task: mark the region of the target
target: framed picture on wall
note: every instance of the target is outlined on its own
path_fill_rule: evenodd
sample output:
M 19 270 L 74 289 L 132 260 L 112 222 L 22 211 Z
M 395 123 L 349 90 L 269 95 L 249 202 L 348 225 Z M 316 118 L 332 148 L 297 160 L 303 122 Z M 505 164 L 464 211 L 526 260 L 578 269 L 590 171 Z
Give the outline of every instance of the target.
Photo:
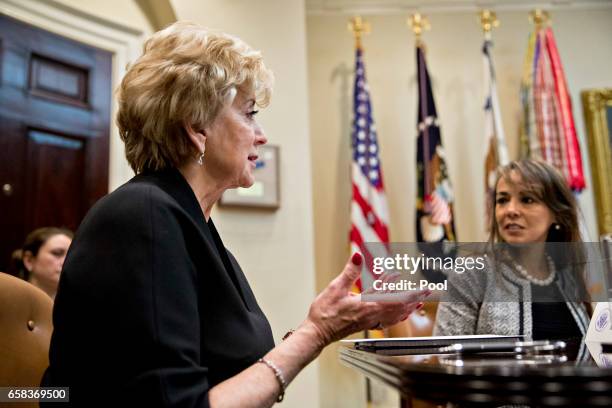
M 219 202 L 220 207 L 238 207 L 249 208 L 278 209 L 280 205 L 279 156 L 279 147 L 274 145 L 265 145 L 258 148 L 259 157 L 258 157 L 254 171 L 255 183 L 249 188 L 238 188 L 225 191 Z
M 599 235 L 612 234 L 612 88 L 607 89 L 600 89 L 586 90 L 581 92 L 589 148 L 591 169 L 593 179 Z

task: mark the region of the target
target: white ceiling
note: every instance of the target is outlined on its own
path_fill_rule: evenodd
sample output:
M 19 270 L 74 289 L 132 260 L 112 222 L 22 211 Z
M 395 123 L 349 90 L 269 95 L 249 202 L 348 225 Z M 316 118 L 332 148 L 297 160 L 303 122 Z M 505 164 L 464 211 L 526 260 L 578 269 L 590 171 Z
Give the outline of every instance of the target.
M 538 8 L 550 10 L 566 8 L 591 8 L 612 7 L 612 0 L 545 0 L 541 1 L 533 0 L 306 0 L 307 14 L 381 14 L 416 11 L 430 12 L 474 11 L 485 7 L 497 10 L 524 10 Z

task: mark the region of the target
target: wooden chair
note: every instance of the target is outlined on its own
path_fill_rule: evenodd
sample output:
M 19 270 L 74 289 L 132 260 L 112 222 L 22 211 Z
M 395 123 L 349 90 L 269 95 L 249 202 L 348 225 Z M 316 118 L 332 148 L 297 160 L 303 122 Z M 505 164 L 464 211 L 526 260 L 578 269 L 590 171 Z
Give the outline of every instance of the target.
M 0 387 L 35 387 L 39 386 L 43 374 L 49 363 L 48 355 L 52 330 L 52 315 L 53 301 L 46 293 L 27 282 L 13 276 L 0 272 Z M 18 403 L 19 407 L 38 407 L 38 403 Z M 14 403 L 0 403 L 0 407 L 15 407 Z

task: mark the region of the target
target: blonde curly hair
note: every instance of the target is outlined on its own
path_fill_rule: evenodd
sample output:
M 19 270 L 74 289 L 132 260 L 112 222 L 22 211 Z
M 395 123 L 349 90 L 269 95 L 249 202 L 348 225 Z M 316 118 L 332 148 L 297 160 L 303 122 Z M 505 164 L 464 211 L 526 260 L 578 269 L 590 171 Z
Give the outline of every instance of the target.
M 181 165 L 187 158 L 197 154 L 187 136 L 185 126 L 200 130 L 211 124 L 224 106 L 232 101 L 238 91 L 255 92 L 257 104 L 262 107 L 269 103 L 273 82 L 272 72 L 265 66 L 260 52 L 253 49 L 237 37 L 207 29 L 190 22 L 177 22 L 154 34 L 145 42 L 143 53 L 128 69 L 118 90 L 118 109 L 117 122 L 121 138 L 125 144 L 125 157 L 136 174 L 146 170 L 157 170 Z

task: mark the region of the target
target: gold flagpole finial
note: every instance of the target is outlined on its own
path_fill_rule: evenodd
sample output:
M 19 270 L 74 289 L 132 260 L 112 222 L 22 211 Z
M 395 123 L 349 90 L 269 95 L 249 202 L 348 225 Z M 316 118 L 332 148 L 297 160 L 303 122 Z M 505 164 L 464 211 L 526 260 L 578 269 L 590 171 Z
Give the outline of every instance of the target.
M 489 38 L 493 29 L 499 27 L 500 23 L 497 18 L 496 13 L 488 9 L 484 9 L 478 13 L 480 22 L 484 33 L 485 33 L 485 37 Z
M 421 45 L 421 36 L 423 31 L 430 30 L 431 27 L 429 21 L 426 16 L 422 15 L 418 12 L 411 15 L 408 19 L 407 23 L 412 29 L 415 35 L 417 45 Z
M 349 20 L 348 29 L 350 31 L 353 33 L 355 40 L 356 48 L 362 48 L 361 40 L 362 34 L 370 34 L 371 30 L 369 22 L 364 21 L 360 16 L 355 16 Z
M 534 9 L 529 14 L 529 19 L 535 26 L 536 30 L 540 30 L 545 24 L 550 26 L 551 20 L 550 16 L 547 11 L 540 9 Z

